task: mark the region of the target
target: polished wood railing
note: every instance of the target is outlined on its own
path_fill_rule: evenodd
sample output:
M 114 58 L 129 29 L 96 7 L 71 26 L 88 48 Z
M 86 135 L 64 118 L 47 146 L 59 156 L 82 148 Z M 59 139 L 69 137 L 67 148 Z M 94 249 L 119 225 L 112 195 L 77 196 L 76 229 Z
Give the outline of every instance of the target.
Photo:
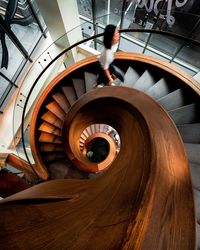
M 64 248 L 69 249 L 179 249 L 195 249 L 195 219 L 193 195 L 187 159 L 182 141 L 173 122 L 156 101 L 139 91 L 123 87 L 107 87 L 89 92 L 73 105 L 66 118 L 64 125 L 64 136 L 66 143 L 65 148 L 69 158 L 76 162 L 77 155 L 75 146 L 77 142 L 72 135 L 73 131 L 81 130 L 92 123 L 105 123 L 116 129 L 121 139 L 121 146 L 119 154 L 104 174 L 96 179 L 88 180 L 55 180 L 42 183 L 15 195 L 9 197 L 0 202 L 0 222 L 1 232 L 0 245 L 12 249 L 26 249 L 30 248 L 39 249 L 43 248 L 58 249 Z M 76 119 L 81 120 L 81 123 L 77 123 Z

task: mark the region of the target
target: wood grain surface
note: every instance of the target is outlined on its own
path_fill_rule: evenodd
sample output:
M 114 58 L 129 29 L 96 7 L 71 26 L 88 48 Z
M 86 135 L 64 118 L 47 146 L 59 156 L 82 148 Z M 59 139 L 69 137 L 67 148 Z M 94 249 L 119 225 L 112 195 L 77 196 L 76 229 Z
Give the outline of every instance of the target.
M 0 226 L 1 230 L 0 249 L 130 249 L 165 250 L 163 249 L 184 250 L 195 249 L 195 221 L 193 196 L 188 164 L 182 141 L 172 121 L 159 104 L 142 92 L 124 87 L 107 87 L 94 90 L 85 95 L 71 108 L 65 121 L 65 131 L 63 136 L 69 139 L 66 149 L 71 159 L 77 157 L 73 144 L 77 144 L 75 135 L 76 129 L 80 130 L 86 128 L 91 122 L 109 124 L 118 131 L 121 141 L 120 152 L 107 171 L 96 179 L 86 180 L 55 180 L 45 182 L 0 201 Z M 78 126 L 74 119 L 88 118 Z

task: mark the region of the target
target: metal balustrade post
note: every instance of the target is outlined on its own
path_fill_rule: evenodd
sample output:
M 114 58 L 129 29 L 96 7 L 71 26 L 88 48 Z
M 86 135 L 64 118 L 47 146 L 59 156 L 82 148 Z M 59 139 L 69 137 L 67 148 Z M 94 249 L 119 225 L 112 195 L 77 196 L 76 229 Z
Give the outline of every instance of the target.
M 96 0 L 92 0 L 92 10 L 93 24 L 94 35 L 96 35 L 98 31 L 97 32 L 98 24 L 96 24 Z M 97 49 L 97 42 L 95 38 L 94 40 L 94 47 L 96 51 Z
M 159 18 L 161 12 L 164 7 L 164 5 L 167 3 L 165 2 L 167 1 L 163 0 L 162 5 L 158 12 L 158 13 L 155 18 L 156 18 L 156 19 L 152 27 L 152 29 L 155 29 L 158 22 Z M 150 33 L 145 44 L 144 48 L 142 53 L 144 54 L 151 38 L 152 37 L 152 33 Z

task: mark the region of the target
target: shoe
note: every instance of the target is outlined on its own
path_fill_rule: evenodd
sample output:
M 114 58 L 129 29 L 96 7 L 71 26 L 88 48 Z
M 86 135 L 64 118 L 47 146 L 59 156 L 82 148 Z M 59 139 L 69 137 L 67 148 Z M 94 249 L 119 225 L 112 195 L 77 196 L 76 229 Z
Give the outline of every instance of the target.
M 101 84 L 99 84 L 99 86 L 98 84 L 96 88 L 100 88 L 104 86 Z

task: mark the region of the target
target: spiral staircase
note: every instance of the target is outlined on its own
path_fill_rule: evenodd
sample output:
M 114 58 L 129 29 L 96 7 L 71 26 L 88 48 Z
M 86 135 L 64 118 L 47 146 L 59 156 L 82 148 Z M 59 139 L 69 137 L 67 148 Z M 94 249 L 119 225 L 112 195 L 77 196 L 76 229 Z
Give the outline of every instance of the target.
M 116 56 L 115 65 L 124 75 L 124 83 L 117 81 L 115 87 L 96 88 L 97 71 L 96 62 L 96 56 L 81 61 L 71 66 L 55 78 L 45 89 L 35 107 L 32 117 L 30 128 L 30 137 L 31 147 L 35 163 L 34 168 L 40 178 L 44 182 L 24 191 L 4 199 L 0 208 L 1 213 L 6 219 L 6 214 L 10 207 L 17 208 L 10 217 L 10 221 L 15 220 L 15 224 L 20 226 L 17 230 L 9 222 L 5 225 L 1 219 L 0 225 L 3 229 L 0 245 L 13 249 L 26 249 L 31 247 L 35 249 L 63 249 L 148 249 L 200 249 L 200 187 L 199 183 L 200 173 L 200 89 L 196 82 L 186 74 L 174 66 L 149 56 L 132 53 L 118 52 Z M 110 150 L 106 160 L 96 163 L 90 162 L 86 156 L 87 146 L 95 138 L 104 138 L 109 142 Z M 121 144 L 119 154 L 116 153 L 116 144 L 107 132 L 110 125 L 119 133 Z M 193 193 L 196 207 L 196 217 L 194 211 Z

